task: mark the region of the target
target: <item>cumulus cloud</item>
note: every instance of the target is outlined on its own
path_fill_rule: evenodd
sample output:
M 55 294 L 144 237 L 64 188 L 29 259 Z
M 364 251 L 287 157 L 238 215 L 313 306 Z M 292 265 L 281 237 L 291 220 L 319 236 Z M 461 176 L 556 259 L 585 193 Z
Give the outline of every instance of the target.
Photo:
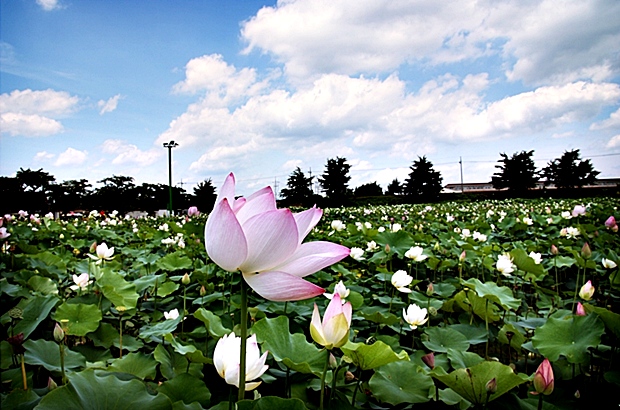
M 50 11 L 61 8 L 61 6 L 58 0 L 36 0 L 36 2 L 42 9 L 46 11 Z
M 24 90 L 15 90 L 9 93 L 0 94 L 1 132 L 14 136 L 20 135 L 25 136 L 44 136 L 56 134 L 63 131 L 63 127 L 57 118 L 66 116 L 76 110 L 79 99 L 66 92 L 50 90 L 34 91 L 30 89 Z
M 592 124 L 590 127 L 591 130 L 614 129 L 620 129 L 620 109 L 619 109 L 612 113 L 611 113 L 609 118 L 605 120 Z
M 498 56 L 504 59 L 506 74 L 511 80 L 536 85 L 549 81 L 556 83 L 584 79 L 599 81 L 608 79 L 619 72 L 616 57 L 620 49 L 620 22 L 617 18 L 620 4 L 614 0 L 557 3 L 553 0 L 532 1 L 525 5 L 519 2 L 507 1 L 495 2 L 491 8 L 487 2 L 426 0 L 411 2 L 406 0 L 362 2 L 354 0 L 333 1 L 325 0 L 289 0 L 262 9 L 242 26 L 242 38 L 247 44 L 246 53 L 256 50 L 267 53 L 284 66 L 288 75 L 298 81 L 323 73 L 353 74 L 390 72 L 403 64 L 416 63 L 435 65 L 473 60 L 489 56 Z
M 135 145 L 119 139 L 109 139 L 104 141 L 101 147 L 102 151 L 107 154 L 112 154 L 115 156 L 112 161 L 113 165 L 130 164 L 145 166 L 150 165 L 160 158 L 164 154 L 163 150 L 156 150 L 153 148 L 146 151 L 141 150 Z
M 98 104 L 97 104 L 100 109 L 100 115 L 111 112 L 115 110 L 116 110 L 119 100 L 123 97 L 119 94 L 118 94 L 106 100 L 102 100 L 98 101 Z
M 83 164 L 87 159 L 88 155 L 88 151 L 81 151 L 70 147 L 59 155 L 54 164 L 56 166 L 70 166 Z
M 42 152 L 37 152 L 34 158 L 34 161 L 36 162 L 45 161 L 54 158 L 55 155 L 46 151 L 40 151 Z
M 616 135 L 609 140 L 606 146 L 608 148 L 613 148 L 620 147 L 620 135 Z

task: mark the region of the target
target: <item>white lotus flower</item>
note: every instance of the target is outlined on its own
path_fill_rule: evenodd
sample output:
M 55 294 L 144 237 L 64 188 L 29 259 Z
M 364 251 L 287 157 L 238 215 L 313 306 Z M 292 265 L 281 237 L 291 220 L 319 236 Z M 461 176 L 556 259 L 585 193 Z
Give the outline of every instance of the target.
M 70 289 L 75 290 L 81 289 L 82 291 L 86 290 L 89 284 L 93 282 L 92 280 L 89 280 L 89 274 L 87 273 L 83 273 L 79 275 L 80 276 L 74 274 L 72 277 L 75 284 L 70 286 Z
M 399 270 L 393 274 L 391 280 L 392 285 L 399 291 L 406 293 L 411 293 L 411 289 L 407 287 L 412 283 L 413 277 L 409 275 L 403 270 Z
M 618 266 L 617 265 L 613 260 L 612 260 L 604 258 L 603 257 L 601 262 L 603 266 L 604 267 L 608 269 L 612 269 Z
M 213 362 L 218 373 L 228 384 L 239 387 L 240 354 L 241 344 L 241 338 L 236 336 L 233 332 L 228 335 L 224 335 L 217 343 L 213 355 Z M 257 379 L 267 370 L 269 366 L 265 364 L 268 354 L 267 350 L 261 357 L 260 352 L 255 333 L 246 339 L 246 344 L 247 348 L 246 353 L 245 391 L 251 391 L 260 385 L 262 381 L 254 382 L 250 381 Z
M 510 277 L 512 272 L 514 271 L 515 266 L 512 262 L 513 259 L 507 254 L 502 254 L 504 255 L 499 255 L 498 260 L 496 264 L 496 268 L 501 274 L 505 276 Z
M 403 317 L 405 321 L 409 324 L 412 330 L 416 329 L 417 327 L 426 323 L 428 319 L 427 310 L 426 308 L 421 308 L 416 304 L 410 304 L 407 310 L 403 309 Z
M 360 248 L 356 247 L 352 247 L 350 250 L 350 256 L 354 259 L 358 261 L 361 261 L 365 259 L 363 256 L 364 252 L 364 250 Z
M 179 312 L 176 308 L 168 312 L 164 312 L 164 316 L 166 320 L 173 320 L 178 318 L 179 316 Z
M 343 305 L 346 301 L 345 298 L 349 295 L 350 291 L 351 290 L 347 289 L 342 280 L 337 283 L 334 289 L 334 293 L 333 294 L 327 293 L 322 294 L 329 299 L 332 299 L 334 295 L 338 294 Z
M 428 258 L 428 256 L 423 254 L 423 248 L 419 246 L 414 246 L 416 247 L 411 247 L 407 252 L 406 250 L 405 257 L 406 257 L 415 261 L 415 262 L 419 262 L 424 260 Z
M 87 254 L 93 260 L 97 261 L 97 263 L 101 263 L 102 260 L 111 260 L 114 253 L 114 247 L 108 248 L 107 244 L 104 242 L 102 243 L 96 247 L 96 255 Z
M 529 253 L 529 257 L 533 259 L 535 264 L 539 265 L 542 261 L 542 257 L 541 253 L 533 252 L 533 251 Z
M 341 231 L 345 229 L 346 229 L 346 224 L 339 220 L 335 220 L 331 222 L 331 228 L 336 231 Z

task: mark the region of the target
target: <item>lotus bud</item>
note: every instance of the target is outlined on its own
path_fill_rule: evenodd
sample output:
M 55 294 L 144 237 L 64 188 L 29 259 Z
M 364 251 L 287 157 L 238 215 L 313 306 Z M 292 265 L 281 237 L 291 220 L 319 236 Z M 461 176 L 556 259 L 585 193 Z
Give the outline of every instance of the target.
M 96 250 L 97 246 L 97 242 L 96 241 L 94 242 L 90 245 L 89 252 L 94 253 Z
M 590 248 L 587 242 L 585 242 L 581 250 L 581 256 L 585 259 L 586 259 L 590 258 L 592 253 Z
M 181 281 L 183 285 L 187 285 L 191 282 L 189 274 L 185 273 L 183 276 Z
M 48 379 L 48 384 L 47 386 L 49 391 L 56 389 L 58 387 L 56 382 L 50 377 Z
M 59 343 L 64 339 L 65 335 L 65 333 L 59 323 L 56 323 L 53 331 L 53 335 L 56 342 Z
M 434 369 L 435 365 L 435 360 L 434 353 L 432 352 L 429 353 L 421 357 L 421 359 L 429 368 Z
M 574 396 L 576 399 L 580 399 L 580 391 L 578 390 L 576 390 L 574 394 Z
M 385 247 L 385 253 L 388 254 L 391 252 L 391 248 L 389 244 L 386 244 Z
M 347 382 L 351 382 L 355 380 L 356 379 L 355 375 L 351 372 L 350 371 L 346 371 L 345 376 L 345 381 Z
M 579 302 L 577 304 L 576 311 L 576 315 L 581 316 L 586 316 L 586 313 L 583 305 Z
M 202 285 L 199 291 L 200 296 L 202 297 L 206 295 L 206 289 L 203 284 L 203 287 Z
M 559 251 L 557 247 L 553 244 L 551 246 L 551 250 L 550 250 L 552 255 L 557 256 L 559 253 Z
M 497 383 L 496 378 L 493 378 L 487 382 L 485 386 L 486 393 L 490 395 L 495 393 L 497 390 Z
M 466 259 L 466 252 L 467 251 L 463 250 L 459 257 L 459 261 L 462 262 Z
M 329 367 L 333 369 L 335 369 L 337 366 L 337 361 L 334 355 L 330 352 L 329 353 Z
M 587 301 L 589 301 L 592 297 L 595 291 L 595 287 L 592 286 L 591 280 L 588 280 L 588 282 L 582 286 L 582 287 L 579 292 L 579 296 L 583 299 Z
M 554 389 L 554 379 L 553 370 L 549 360 L 545 358 L 538 368 L 534 376 L 533 384 L 537 394 L 541 394 L 548 395 L 552 393 Z
M 605 226 L 608 228 L 612 228 L 616 226 L 617 226 L 617 224 L 614 216 L 610 216 L 605 222 Z
M 427 296 L 432 296 L 434 292 L 434 287 L 432 283 L 429 283 L 429 284 L 426 291 Z

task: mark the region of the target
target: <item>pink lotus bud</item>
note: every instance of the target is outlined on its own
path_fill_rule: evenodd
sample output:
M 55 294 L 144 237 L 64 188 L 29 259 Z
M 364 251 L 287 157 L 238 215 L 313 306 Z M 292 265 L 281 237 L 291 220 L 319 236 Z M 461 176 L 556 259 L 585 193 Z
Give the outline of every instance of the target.
M 56 323 L 53 332 L 53 336 L 56 341 L 56 342 L 60 343 L 64 338 L 65 337 L 65 333 L 61 326 L 60 327 L 59 323 Z
M 582 215 L 586 213 L 586 208 L 582 205 L 576 205 L 573 210 L 572 212 L 572 216 L 575 217 Z
M 429 297 L 433 295 L 434 291 L 434 287 L 432 283 L 429 283 L 426 293 Z
M 193 216 L 199 216 L 200 214 L 199 210 L 198 209 L 196 206 L 192 206 L 190 207 L 189 207 L 187 212 L 188 216 L 192 217 Z
M 552 393 L 554 388 L 554 377 L 552 367 L 548 359 L 545 358 L 538 368 L 534 376 L 534 380 L 533 381 L 536 394 L 541 394 L 548 395 Z
M 577 304 L 576 311 L 576 315 L 581 316 L 586 316 L 587 314 L 585 311 L 584 307 L 579 301 Z
M 595 291 L 595 287 L 592 286 L 591 280 L 588 280 L 588 282 L 582 286 L 582 287 L 579 292 L 579 296 L 583 299 L 587 301 L 591 299 Z
M 617 226 L 616 221 L 614 216 L 610 216 L 605 222 L 605 226 L 609 228 L 614 228 L 612 227 Z
M 557 247 L 553 244 L 551 246 L 551 254 L 556 255 L 556 257 L 559 253 L 559 251 Z
M 581 250 L 581 256 L 585 259 L 586 259 L 590 258 L 592 253 L 590 248 L 587 242 L 585 242 Z
M 459 261 L 462 262 L 466 259 L 466 252 L 467 251 L 463 250 L 459 257 Z
M 191 283 L 191 280 L 189 274 L 185 273 L 182 278 L 181 281 L 183 285 L 187 285 Z
M 48 379 L 48 384 L 47 386 L 49 391 L 56 389 L 58 387 L 56 382 L 50 377 Z
M 496 378 L 493 378 L 487 382 L 485 386 L 485 389 L 488 394 L 494 394 L 497 390 L 497 382 Z
M 429 368 L 434 369 L 435 365 L 435 360 L 433 351 L 421 357 L 421 359 Z

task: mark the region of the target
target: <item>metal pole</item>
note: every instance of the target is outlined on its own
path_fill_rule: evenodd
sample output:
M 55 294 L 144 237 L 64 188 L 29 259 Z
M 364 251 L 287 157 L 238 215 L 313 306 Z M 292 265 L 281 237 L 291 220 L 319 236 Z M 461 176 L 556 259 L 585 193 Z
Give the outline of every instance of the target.
M 460 170 L 461 184 L 461 193 L 463 193 L 463 174 L 462 161 L 462 157 L 459 157 Z
M 172 197 L 173 197 L 172 190 L 172 156 L 171 152 L 172 148 L 178 147 L 178 143 L 174 141 L 170 141 L 169 143 L 164 143 L 163 146 L 168 149 L 168 160 L 169 182 L 169 200 L 168 207 L 169 215 L 172 215 L 173 206 L 172 203 L 173 202 Z

